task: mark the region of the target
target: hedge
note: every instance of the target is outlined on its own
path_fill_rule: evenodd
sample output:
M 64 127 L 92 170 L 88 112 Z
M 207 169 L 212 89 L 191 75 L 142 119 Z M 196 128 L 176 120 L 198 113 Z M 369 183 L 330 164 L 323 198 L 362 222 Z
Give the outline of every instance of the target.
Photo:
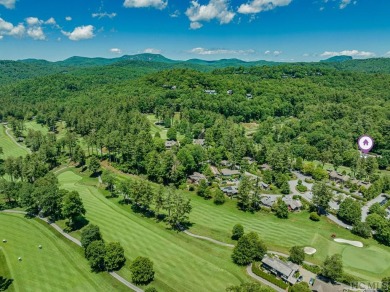
M 315 274 L 319 274 L 321 272 L 321 268 L 319 266 L 313 265 L 309 265 L 305 263 L 304 264 L 303 262 L 302 267 L 305 269 Z
M 259 268 L 258 268 L 257 264 L 252 264 L 252 272 L 258 276 L 270 282 L 283 289 L 285 289 L 290 286 L 281 280 L 270 274 L 266 273 Z

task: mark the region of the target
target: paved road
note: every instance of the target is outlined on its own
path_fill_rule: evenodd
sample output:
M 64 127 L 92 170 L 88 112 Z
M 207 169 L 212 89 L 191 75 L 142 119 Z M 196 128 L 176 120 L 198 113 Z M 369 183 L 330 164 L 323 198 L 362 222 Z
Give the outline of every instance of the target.
M 252 264 L 251 264 L 247 266 L 246 270 L 248 275 L 254 279 L 274 289 L 275 291 L 280 292 L 284 292 L 286 291 L 270 282 L 258 276 L 252 272 Z
M 6 125 L 4 126 L 6 130 L 5 131 L 6 135 L 19 147 L 25 150 L 29 153 L 31 153 L 31 150 L 28 148 L 18 143 L 15 139 L 9 132 L 10 128 Z
M 361 219 L 364 223 L 366 221 L 366 217 L 368 216 L 369 209 L 373 204 L 382 202 L 386 197 L 384 193 L 381 194 L 375 198 L 367 202 L 365 206 L 362 207 L 362 215 Z
M 65 237 L 73 242 L 79 246 L 81 246 L 81 242 L 79 240 L 64 232 L 57 224 L 49 222 L 50 221 L 46 218 L 36 217 L 46 222 L 50 225 L 61 234 Z M 129 282 L 125 279 L 123 278 L 115 272 L 109 272 L 110 275 L 125 285 L 132 290 L 138 292 L 142 292 L 144 291 L 140 288 Z M 13 210 L 4 210 L 1 212 L 7 213 L 11 213 L 22 214 L 26 215 L 27 213 L 23 211 Z
M 306 176 L 296 171 L 293 171 L 293 172 L 297 178 L 297 179 L 289 181 L 288 183 L 289 183 L 291 194 L 295 195 L 299 195 L 305 198 L 306 200 L 311 201 L 312 199 L 311 191 L 313 184 L 311 183 L 307 183 L 304 181 L 306 177 L 307 178 L 312 179 L 308 176 Z M 308 189 L 308 191 L 303 194 L 299 192 L 296 189 L 297 184 L 298 186 L 298 180 L 302 180 L 302 184 L 306 186 Z
M 335 216 L 334 215 L 329 213 L 328 215 L 327 213 L 327 217 L 332 221 L 338 225 L 342 227 L 350 230 L 352 229 L 352 225 L 349 225 L 345 223 L 340 220 Z

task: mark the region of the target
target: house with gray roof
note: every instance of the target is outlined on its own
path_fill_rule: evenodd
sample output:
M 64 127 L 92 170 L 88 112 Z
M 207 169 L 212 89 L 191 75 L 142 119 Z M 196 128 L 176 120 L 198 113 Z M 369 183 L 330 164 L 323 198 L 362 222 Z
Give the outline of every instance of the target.
M 287 195 L 282 198 L 282 199 L 286 204 L 288 207 L 290 211 L 296 211 L 301 209 L 302 208 L 302 204 L 300 200 L 295 199 L 294 200 L 292 195 Z
M 271 208 L 277 201 L 277 199 L 281 196 L 275 195 L 271 195 L 273 196 L 264 196 L 260 198 L 260 200 L 261 204 L 265 206 L 266 207 Z
M 170 149 L 174 146 L 178 144 L 178 142 L 171 140 L 167 140 L 169 141 L 165 141 L 165 147 L 168 149 Z
M 221 169 L 220 171 L 223 176 L 228 176 L 239 175 L 240 173 L 240 171 L 236 170 L 225 169 Z
M 273 258 L 266 255 L 262 260 L 263 267 L 290 284 L 293 285 L 297 282 L 297 278 L 294 276 L 299 269 L 299 266 L 291 262 L 285 262 L 277 258 Z
M 188 179 L 190 183 L 199 184 L 200 181 L 203 180 L 207 181 L 207 180 L 206 176 L 201 173 L 197 172 L 192 173 L 194 174 L 188 176 Z
M 237 186 L 228 186 L 224 187 L 222 187 L 219 189 L 227 195 L 230 196 L 234 196 L 238 194 L 238 190 Z

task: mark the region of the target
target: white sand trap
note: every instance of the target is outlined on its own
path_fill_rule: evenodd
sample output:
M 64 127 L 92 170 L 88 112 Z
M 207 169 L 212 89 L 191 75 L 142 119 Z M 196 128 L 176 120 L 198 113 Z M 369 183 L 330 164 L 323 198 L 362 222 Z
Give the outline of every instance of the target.
M 304 253 L 309 254 L 307 255 L 311 255 L 315 253 L 316 253 L 317 250 L 315 248 L 311 247 L 304 247 Z
M 335 238 L 334 241 L 341 243 L 344 243 L 352 245 L 356 247 L 363 247 L 363 243 L 359 241 L 352 241 L 344 239 L 339 238 Z

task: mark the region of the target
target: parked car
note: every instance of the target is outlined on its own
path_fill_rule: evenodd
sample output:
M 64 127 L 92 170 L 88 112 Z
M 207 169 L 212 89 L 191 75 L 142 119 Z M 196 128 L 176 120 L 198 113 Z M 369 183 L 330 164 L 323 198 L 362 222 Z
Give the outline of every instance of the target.
M 309 283 L 309 285 L 313 285 L 315 280 L 314 278 L 310 278 Z

